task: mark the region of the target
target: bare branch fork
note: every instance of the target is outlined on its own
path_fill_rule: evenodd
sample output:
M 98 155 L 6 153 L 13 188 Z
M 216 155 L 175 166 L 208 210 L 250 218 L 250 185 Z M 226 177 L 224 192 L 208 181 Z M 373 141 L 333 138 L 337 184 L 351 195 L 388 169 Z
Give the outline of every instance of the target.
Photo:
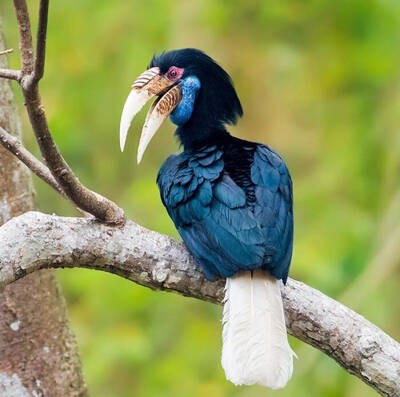
M 26 152 L 24 158 L 30 157 L 30 163 L 36 166 L 31 168 L 33 172 L 48 183 L 52 181 L 50 185 L 58 191 L 62 190 L 67 197 L 80 209 L 91 214 L 103 222 L 116 225 L 123 224 L 125 220 L 124 212 L 114 203 L 82 185 L 60 153 L 51 135 L 47 121 L 44 107 L 41 102 L 38 88 L 38 84 L 43 75 L 44 69 L 48 12 L 49 0 L 40 0 L 39 21 L 36 46 L 36 55 L 34 59 L 29 15 L 25 0 L 13 0 L 20 32 L 20 48 L 22 68 L 20 71 L 0 69 L 0 77 L 18 81 L 22 89 L 29 118 L 43 157 L 54 179 L 49 179 L 49 175 L 44 170 L 43 164 L 39 165 L 33 155 Z M 0 143 L 15 154 L 19 152 L 15 147 L 16 142 L 12 140 L 6 130 L 2 129 L 0 137 Z
M 28 9 L 25 0 L 13 0 L 20 32 L 21 70 L 0 69 L 0 77 L 17 81 L 22 89 L 29 118 L 46 165 L 33 156 L 19 141 L 0 126 L 0 143 L 26 165 L 33 172 L 60 193 L 67 197 L 80 209 L 93 215 L 98 220 L 78 218 L 64 218 L 31 212 L 13 219 L 0 228 L 0 288 L 38 269 L 61 267 L 85 267 L 114 273 L 152 289 L 170 291 L 220 304 L 223 293 L 223 279 L 213 284 L 207 281 L 197 267 L 183 245 L 167 237 L 145 229 L 130 221 L 125 222 L 124 213 L 116 204 L 83 186 L 63 158 L 51 136 L 37 86 L 44 72 L 48 10 L 49 0 L 41 0 L 40 6 L 35 58 L 33 47 Z M 289 333 L 316 347 L 335 360 L 349 372 L 357 376 L 384 396 L 400 397 L 400 345 L 381 330 L 356 313 L 305 284 L 290 279 L 287 286 L 282 290 Z M 0 55 L 11 52 L 5 49 Z

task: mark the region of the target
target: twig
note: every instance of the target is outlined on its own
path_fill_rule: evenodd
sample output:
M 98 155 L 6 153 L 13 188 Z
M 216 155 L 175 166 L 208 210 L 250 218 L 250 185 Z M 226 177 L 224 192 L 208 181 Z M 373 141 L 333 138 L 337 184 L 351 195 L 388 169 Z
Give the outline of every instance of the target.
M 25 0 L 14 0 L 14 4 L 16 12 L 17 19 L 19 27 L 20 37 L 20 51 L 21 55 L 22 71 L 24 75 L 29 75 L 33 70 L 33 49 L 30 22 L 28 8 Z
M 53 176 L 48 168 L 26 149 L 22 143 L 15 137 L 9 133 L 4 129 L 0 125 L 0 144 L 8 150 L 13 154 L 32 171 L 35 175 L 41 179 L 56 191 L 70 201 L 69 197 L 67 196 Z M 84 211 L 78 207 L 76 207 L 77 211 L 87 218 L 91 218 L 92 215 Z
M 59 193 L 65 196 L 65 194 L 60 186 L 54 178 L 49 169 L 27 150 L 19 140 L 4 129 L 0 126 L 0 142 L 3 146 L 17 157 L 21 161 L 36 175 L 41 179 L 52 187 Z
M 33 76 L 33 81 L 39 81 L 43 77 L 45 61 L 46 43 L 47 28 L 48 20 L 48 16 L 49 0 L 43 0 L 40 2 L 39 17 L 39 22 L 37 35 L 36 50 L 36 55 L 34 71 Z
M 3 55 L 5 55 L 13 52 L 13 49 L 5 49 L 7 50 L 0 51 L 0 56 Z
M 0 77 L 13 80 L 20 81 L 22 75 L 21 71 L 17 70 L 0 68 Z

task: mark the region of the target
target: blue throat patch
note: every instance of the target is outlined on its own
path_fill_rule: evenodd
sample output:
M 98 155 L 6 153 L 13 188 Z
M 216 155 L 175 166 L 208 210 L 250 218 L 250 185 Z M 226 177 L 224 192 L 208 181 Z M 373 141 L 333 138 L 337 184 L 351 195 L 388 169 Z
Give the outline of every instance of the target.
M 190 118 L 192 114 L 197 91 L 200 89 L 201 85 L 200 80 L 195 76 L 189 76 L 180 82 L 180 86 L 182 91 L 182 99 L 179 104 L 170 115 L 170 119 L 175 125 L 181 126 L 185 124 Z

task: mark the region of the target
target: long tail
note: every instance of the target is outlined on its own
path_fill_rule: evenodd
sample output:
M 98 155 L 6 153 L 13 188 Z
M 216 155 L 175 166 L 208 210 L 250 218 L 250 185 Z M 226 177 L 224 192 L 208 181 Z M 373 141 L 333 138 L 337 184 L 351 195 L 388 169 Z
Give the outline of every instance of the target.
M 293 367 L 293 358 L 295 354 L 290 347 L 287 336 L 279 281 L 260 269 L 241 273 L 227 279 L 223 316 L 223 336 L 222 365 L 225 371 L 226 378 L 236 385 L 244 385 L 259 384 L 274 389 L 283 388 L 292 375 Z

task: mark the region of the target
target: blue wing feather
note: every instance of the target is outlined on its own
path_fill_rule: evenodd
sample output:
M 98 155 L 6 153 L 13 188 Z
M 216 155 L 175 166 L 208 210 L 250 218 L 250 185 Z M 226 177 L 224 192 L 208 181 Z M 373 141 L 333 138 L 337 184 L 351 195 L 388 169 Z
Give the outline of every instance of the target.
M 289 172 L 286 166 L 280 156 L 266 146 L 262 145 L 258 145 L 254 156 L 254 160 L 251 171 L 251 177 L 253 182 L 256 186 L 256 206 L 255 211 L 259 216 L 258 218 L 263 229 L 267 245 L 275 251 L 273 261 L 266 266 L 272 275 L 286 282 L 290 265 L 293 240 L 293 221 L 292 198 L 292 184 Z M 266 254 L 269 255 L 268 248 Z
M 260 144 L 243 146 L 241 151 L 246 156 L 250 156 L 249 169 L 238 176 L 238 170 L 229 166 L 229 154 L 223 147 L 211 146 L 195 153 L 187 152 L 169 157 L 160 170 L 157 180 L 162 200 L 187 247 L 205 271 L 207 277 L 212 280 L 217 276 L 229 277 L 240 270 L 248 270 L 260 267 L 270 271 L 272 275 L 286 282 L 291 259 L 293 238 L 292 187 L 289 173 L 282 159 L 268 147 Z
M 236 185 L 232 179 L 226 174 L 224 174 L 219 182 L 215 184 L 213 193 L 216 199 L 220 201 L 223 205 L 224 204 L 231 209 L 245 206 L 246 200 L 246 196 L 244 191 Z

